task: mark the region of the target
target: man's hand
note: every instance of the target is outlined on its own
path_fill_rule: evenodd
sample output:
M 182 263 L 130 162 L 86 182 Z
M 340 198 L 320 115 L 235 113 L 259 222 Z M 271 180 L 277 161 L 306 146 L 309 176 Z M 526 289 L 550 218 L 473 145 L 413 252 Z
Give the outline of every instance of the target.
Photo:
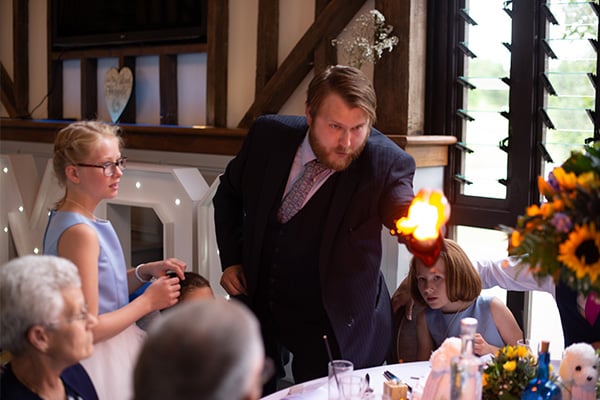
M 246 280 L 241 263 L 236 265 L 232 265 L 226 268 L 223 273 L 220 282 L 221 285 L 229 295 L 234 296 L 243 295 L 247 295 L 247 287 Z

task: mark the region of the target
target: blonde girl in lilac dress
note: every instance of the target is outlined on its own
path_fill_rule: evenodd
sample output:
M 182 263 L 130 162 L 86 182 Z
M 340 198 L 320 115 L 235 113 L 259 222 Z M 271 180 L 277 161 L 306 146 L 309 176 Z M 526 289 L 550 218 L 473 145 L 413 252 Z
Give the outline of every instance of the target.
M 95 121 L 74 122 L 60 131 L 55 140 L 53 160 L 54 171 L 59 181 L 65 188 L 65 195 L 52 210 L 44 238 L 44 253 L 60 256 L 69 259 L 77 266 L 82 282 L 82 289 L 91 314 L 98 315 L 98 325 L 93 329 L 95 348 L 93 356 L 82 363 L 92 379 L 101 400 L 127 400 L 131 398 L 132 371 L 145 332 L 138 328 L 134 322 L 151 312 L 172 306 L 178 301 L 180 290 L 178 279 L 166 276 L 166 271 L 174 271 L 180 279 L 184 279 L 185 262 L 174 258 L 142 264 L 134 269 L 126 267 L 123 251 L 115 231 L 110 222 L 96 217 L 93 212 L 101 200 L 116 198 L 126 161 L 121 152 L 121 141 L 118 127 Z M 129 295 L 149 280 L 154 280 L 141 296 L 129 303 Z

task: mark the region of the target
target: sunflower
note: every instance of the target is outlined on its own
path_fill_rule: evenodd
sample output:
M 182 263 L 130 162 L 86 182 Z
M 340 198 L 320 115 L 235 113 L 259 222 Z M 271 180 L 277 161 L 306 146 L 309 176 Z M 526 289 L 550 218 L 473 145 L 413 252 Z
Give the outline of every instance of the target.
M 561 189 L 565 190 L 574 189 L 576 186 L 577 181 L 577 177 L 575 173 L 571 172 L 567 173 L 562 167 L 558 167 L 553 170 L 553 174 Z
M 559 245 L 559 251 L 558 260 L 560 261 L 571 270 L 575 272 L 577 279 L 583 279 L 587 274 L 592 282 L 596 282 L 600 273 L 600 232 L 596 230 L 594 223 L 587 225 L 578 225 L 569 235 L 566 241 Z

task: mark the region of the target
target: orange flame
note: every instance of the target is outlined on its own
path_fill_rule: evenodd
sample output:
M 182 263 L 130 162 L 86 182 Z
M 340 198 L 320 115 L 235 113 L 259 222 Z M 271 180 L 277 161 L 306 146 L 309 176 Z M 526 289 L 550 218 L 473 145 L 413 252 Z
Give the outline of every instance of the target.
M 450 206 L 444 194 L 440 191 L 434 191 L 423 189 L 414 197 L 408 212 L 408 216 L 400 218 L 396 223 L 397 233 L 399 235 L 413 236 L 417 241 L 428 241 L 437 239 L 439 235 L 441 227 L 447 222 L 450 214 Z

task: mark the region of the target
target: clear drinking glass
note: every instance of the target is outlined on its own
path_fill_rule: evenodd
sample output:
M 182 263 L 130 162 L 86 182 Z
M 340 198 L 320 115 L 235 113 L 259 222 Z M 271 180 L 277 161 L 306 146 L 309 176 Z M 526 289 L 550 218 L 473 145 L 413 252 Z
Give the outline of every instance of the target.
M 339 398 L 346 400 L 357 400 L 364 399 L 366 388 L 366 380 L 362 377 L 355 375 L 343 375 L 338 378 L 340 383 L 340 392 L 341 396 Z
M 344 398 L 340 396 L 341 378 L 348 375 L 352 376 L 353 370 L 353 362 L 346 360 L 333 360 L 328 363 L 328 400 L 340 400 Z

